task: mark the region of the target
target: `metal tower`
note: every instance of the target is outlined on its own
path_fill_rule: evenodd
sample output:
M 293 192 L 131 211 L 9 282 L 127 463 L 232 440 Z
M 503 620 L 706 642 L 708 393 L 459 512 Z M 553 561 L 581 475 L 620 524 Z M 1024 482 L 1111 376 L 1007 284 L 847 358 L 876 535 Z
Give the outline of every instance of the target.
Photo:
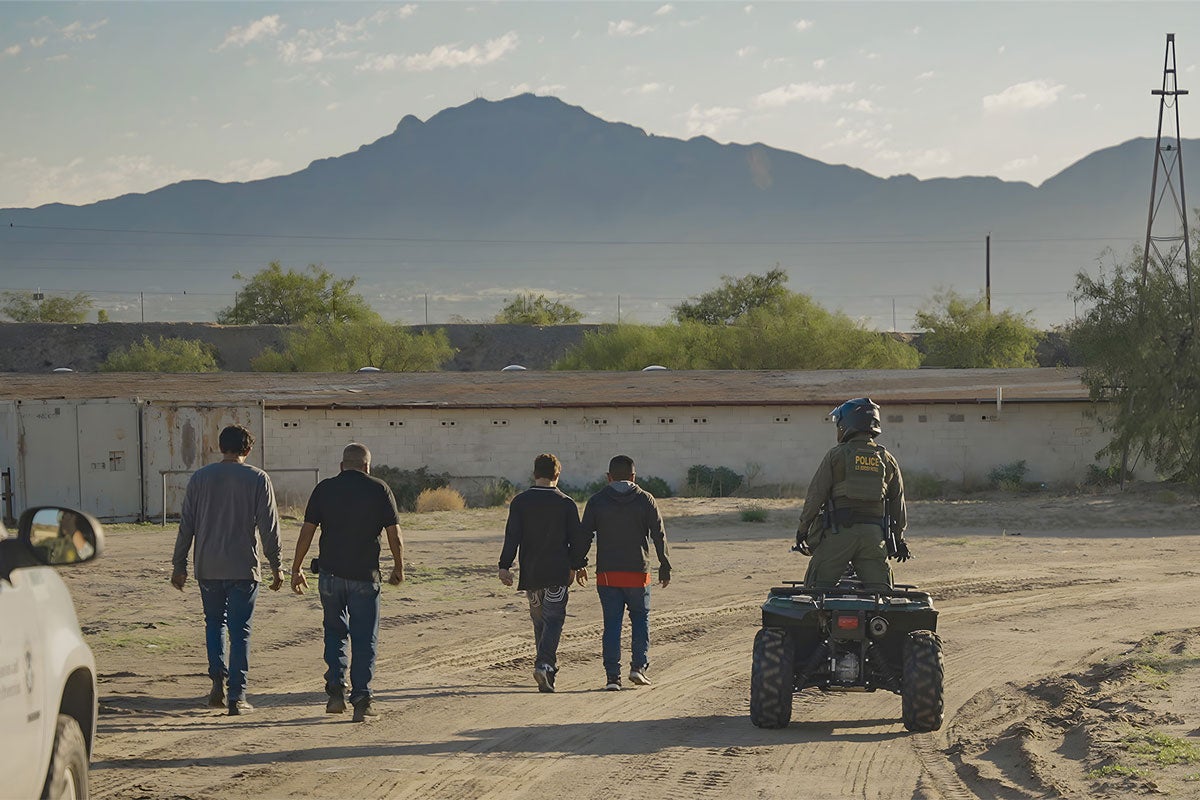
M 1194 323 L 1196 315 L 1195 297 L 1193 288 L 1188 221 L 1180 133 L 1178 98 L 1189 93 L 1177 87 L 1177 77 L 1174 33 L 1167 33 L 1162 85 L 1161 89 L 1152 90 L 1152 94 L 1160 97 L 1157 135 L 1148 219 L 1143 255 L 1142 280 L 1145 284 L 1151 253 L 1164 269 L 1173 272 L 1181 250 L 1191 315 Z M 1174 136 L 1168 136 L 1164 145 L 1164 118 L 1168 109 L 1173 110 L 1174 120 Z

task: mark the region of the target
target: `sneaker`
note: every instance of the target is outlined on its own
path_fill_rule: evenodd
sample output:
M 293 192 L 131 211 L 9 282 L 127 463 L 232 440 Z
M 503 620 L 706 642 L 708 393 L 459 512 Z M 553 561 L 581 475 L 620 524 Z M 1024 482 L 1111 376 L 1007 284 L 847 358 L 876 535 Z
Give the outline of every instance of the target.
M 340 714 L 345 712 L 347 706 L 344 693 L 338 692 L 336 693 L 331 693 L 327 702 L 325 711 L 329 714 Z
M 353 714 L 352 721 L 357 723 L 360 722 L 365 722 L 368 717 L 378 717 L 378 712 L 374 709 L 370 698 L 364 698 L 353 703 Z
M 631 683 L 642 686 L 648 686 L 652 683 L 645 673 L 645 668 L 644 668 L 632 669 L 629 674 L 629 679 Z
M 230 702 L 228 706 L 228 716 L 235 716 L 251 712 L 255 709 L 244 697 Z
M 554 692 L 553 678 L 554 672 L 553 668 L 546 664 L 538 664 L 534 671 L 534 677 L 537 683 L 539 692 L 546 693 L 550 693 Z
M 212 681 L 212 688 L 207 700 L 208 707 L 215 708 L 221 708 L 225 707 L 225 694 L 222 678 L 214 678 Z
M 622 688 L 620 676 L 609 676 L 605 688 L 608 691 L 618 691 Z

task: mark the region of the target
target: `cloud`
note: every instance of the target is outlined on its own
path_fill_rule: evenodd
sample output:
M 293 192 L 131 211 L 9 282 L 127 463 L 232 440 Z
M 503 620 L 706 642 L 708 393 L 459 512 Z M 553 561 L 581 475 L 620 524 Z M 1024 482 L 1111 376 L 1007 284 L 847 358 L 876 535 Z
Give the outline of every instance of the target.
M 909 30 L 910 34 L 915 36 L 921 33 L 922 29 L 920 25 L 915 25 Z
M 744 58 L 757 52 L 757 47 L 752 45 L 748 45 L 738 49 L 736 52 L 739 58 Z
M 73 21 L 63 28 L 59 29 L 59 33 L 67 40 L 75 42 L 80 42 L 94 40 L 97 35 L 97 31 L 108 23 L 108 19 L 104 19 L 97 22 L 86 24 L 80 21 Z
M 1013 172 L 1023 170 L 1037 165 L 1040 159 L 1036 154 L 1031 156 L 1023 158 L 1017 158 L 1009 161 L 1000 168 L 1000 172 Z
M 814 26 L 814 22 L 807 19 L 799 19 L 794 24 L 795 29 L 800 32 L 804 32 L 810 29 Z
M 1066 88 L 1064 85 L 1045 80 L 1034 80 L 1012 85 L 997 94 L 982 97 L 982 105 L 985 112 L 996 113 L 1031 110 L 1049 107 L 1056 102 L 1060 93 Z
M 1002 45 L 998 47 L 997 52 L 998 55 L 1004 55 L 1006 51 L 1006 45 Z
M 690 135 L 715 135 L 720 127 L 730 122 L 736 121 L 742 114 L 742 110 L 737 108 L 716 106 L 704 108 L 697 104 L 689 109 L 686 116 L 686 127 Z
M 2 52 L 2 54 L 7 57 L 14 57 L 20 54 L 22 48 L 20 44 L 15 44 L 5 48 Z
M 256 41 L 278 36 L 282 31 L 284 27 L 280 20 L 279 14 L 265 16 L 244 26 L 233 26 L 216 50 L 222 50 L 228 47 L 243 47 Z
M 743 10 L 745 14 L 749 14 L 753 13 L 755 6 L 750 4 L 744 6 Z
M 48 37 L 43 36 L 41 37 L 30 37 L 29 42 L 30 46 L 34 48 L 39 48 L 46 44 L 48 40 Z
M 812 82 L 806 82 L 801 84 L 791 83 L 757 95 L 752 102 L 757 108 L 776 108 L 785 106 L 798 101 L 815 101 L 825 103 L 838 94 L 851 91 L 855 88 L 855 83 L 839 84 L 819 84 Z
M 663 16 L 671 14 L 675 10 L 675 6 L 669 3 L 667 3 L 659 7 L 654 13 L 655 16 Z
M 58 54 L 44 59 L 48 62 L 60 62 L 65 61 L 70 59 L 70 56 L 67 54 Z
M 464 48 L 455 43 L 436 46 L 428 52 L 404 56 L 395 55 L 373 56 L 356 67 L 357 71 L 387 72 L 401 68 L 415 72 L 427 72 L 442 68 L 452 69 L 465 66 L 478 67 L 496 62 L 517 48 L 519 41 L 518 33 L 511 31 L 501 36 L 488 40 L 481 45 L 474 45 Z
M 877 113 L 879 109 L 873 104 L 871 100 L 865 98 L 861 98 L 857 100 L 849 103 L 843 103 L 842 108 L 846 110 L 855 111 L 871 114 Z
M 636 87 L 632 87 L 625 89 L 622 93 L 626 95 L 632 95 L 636 94 L 645 95 L 655 94 L 666 88 L 663 84 L 656 82 L 649 82 Z
M 928 80 L 934 77 L 936 73 L 931 70 L 930 71 L 926 71 L 916 76 L 916 80 Z
M 827 59 L 823 58 L 819 58 L 812 61 L 812 66 L 817 70 L 823 70 L 827 64 Z
M 632 20 L 624 19 L 617 22 L 608 22 L 608 35 L 622 37 L 636 37 L 644 35 L 654 30 L 653 26 L 645 25 L 640 26 Z
M 953 161 L 953 155 L 946 148 L 929 148 L 925 149 L 907 150 L 902 151 L 887 149 L 882 149 L 876 152 L 875 156 L 882 161 L 903 165 L 904 170 L 917 169 L 926 169 L 945 166 Z

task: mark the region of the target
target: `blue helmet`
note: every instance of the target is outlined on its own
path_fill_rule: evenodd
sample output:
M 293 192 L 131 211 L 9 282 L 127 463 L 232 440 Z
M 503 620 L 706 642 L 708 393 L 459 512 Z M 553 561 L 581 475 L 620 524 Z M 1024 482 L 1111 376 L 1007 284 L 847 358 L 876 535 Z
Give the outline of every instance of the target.
M 843 442 L 854 433 L 868 433 L 873 437 L 881 434 L 880 406 L 870 399 L 863 397 L 849 400 L 835 408 L 830 414 L 838 429 L 838 441 Z

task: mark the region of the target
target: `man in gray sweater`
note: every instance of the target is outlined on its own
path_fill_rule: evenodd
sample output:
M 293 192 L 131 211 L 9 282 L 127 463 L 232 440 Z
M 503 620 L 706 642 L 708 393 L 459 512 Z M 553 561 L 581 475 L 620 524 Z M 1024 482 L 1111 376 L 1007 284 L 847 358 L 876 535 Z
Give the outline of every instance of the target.
M 212 688 L 208 700 L 210 707 L 222 707 L 226 701 L 224 682 L 228 679 L 228 714 L 236 715 L 253 710 L 245 697 L 251 623 L 260 579 L 260 555 L 255 533 L 256 526 L 272 573 L 271 591 L 278 591 L 282 583 L 279 520 L 271 481 L 264 471 L 244 462 L 255 442 L 252 433 L 241 425 L 224 427 L 219 438 L 222 460 L 195 471 L 187 485 L 173 557 L 172 586 L 182 591 L 186 583 L 188 555 L 194 544 L 195 577 L 199 585 L 205 618 L 206 644 Z M 224 641 L 227 627 L 229 639 L 229 663 L 226 669 Z

